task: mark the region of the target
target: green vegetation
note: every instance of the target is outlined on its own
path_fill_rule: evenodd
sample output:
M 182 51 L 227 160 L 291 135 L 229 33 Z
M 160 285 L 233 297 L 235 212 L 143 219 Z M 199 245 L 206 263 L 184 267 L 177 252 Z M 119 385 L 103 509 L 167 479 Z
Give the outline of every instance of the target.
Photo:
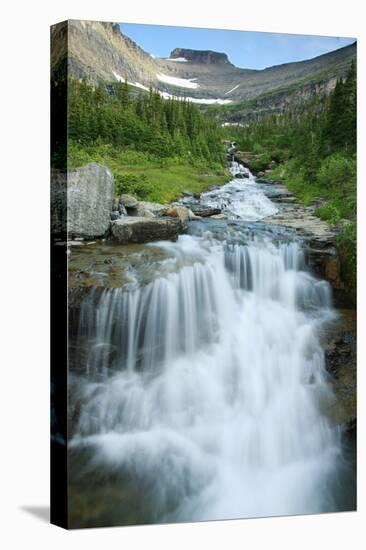
M 209 166 L 204 162 L 197 161 L 190 163 L 178 158 L 166 158 L 163 167 L 160 158 L 149 154 L 104 144 L 97 144 L 86 146 L 72 142 L 69 144 L 68 157 L 70 169 L 92 162 L 97 162 L 108 166 L 114 173 L 116 196 L 122 192 L 131 194 L 142 200 L 157 202 L 164 204 L 173 201 L 181 195 L 182 190 L 187 189 L 193 192 L 200 192 L 208 189 L 211 185 L 222 184 L 229 179 L 229 172 L 218 164 Z
M 275 162 L 275 168 L 266 171 L 266 175 L 269 179 L 285 181 L 287 186 L 306 206 L 316 199 L 323 198 L 326 202 L 316 210 L 318 216 L 329 223 L 340 227 L 338 242 L 344 268 L 344 275 L 350 296 L 355 297 L 356 280 L 355 276 L 356 270 L 356 69 L 353 62 L 346 78 L 338 80 L 335 89 L 328 97 L 317 97 L 280 115 L 272 115 L 255 121 L 242 128 L 230 129 L 232 139 L 236 139 L 239 149 L 252 152 L 256 155 L 251 166 L 255 171 L 271 168 Z
M 181 193 L 182 189 L 187 189 L 193 192 L 206 190 L 210 185 L 222 183 L 228 179 L 228 172 L 225 167 L 225 157 L 221 137 L 221 129 L 217 122 L 199 111 L 195 105 L 187 101 L 165 100 L 157 93 L 151 90 L 137 94 L 131 90 L 127 83 L 116 83 L 112 85 L 93 88 L 84 82 L 71 80 L 69 84 L 68 141 L 68 167 L 72 168 L 91 162 L 97 162 L 107 165 L 113 172 L 116 183 L 116 193 L 125 192 L 133 194 L 140 199 L 166 203 L 176 199 Z

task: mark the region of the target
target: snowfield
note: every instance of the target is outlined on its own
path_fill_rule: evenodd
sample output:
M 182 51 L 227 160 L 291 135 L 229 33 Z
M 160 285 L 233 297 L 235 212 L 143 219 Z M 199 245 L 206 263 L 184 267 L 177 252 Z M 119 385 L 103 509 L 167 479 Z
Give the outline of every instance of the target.
M 134 82 L 127 81 L 128 84 L 135 87 L 142 89 L 146 91 L 149 91 L 149 88 L 146 86 L 142 84 L 137 82 L 133 83 Z M 121 76 L 114 72 L 113 73 L 118 82 L 125 82 L 125 78 L 124 78 Z
M 232 100 L 226 99 L 221 99 L 217 98 L 213 99 L 201 98 L 195 98 L 187 96 L 178 96 L 167 93 L 169 92 L 165 92 L 158 90 L 157 90 L 160 95 L 165 99 L 170 99 L 185 100 L 189 101 L 193 103 L 202 104 L 227 104 L 232 103 Z
M 215 98 L 216 99 L 198 98 L 177 96 L 164 91 L 156 90 L 164 99 L 171 99 L 186 100 L 198 104 L 222 104 L 220 105 L 232 103 L 232 100 Z M 126 81 L 130 85 L 142 89 L 146 91 L 150 91 L 148 87 L 142 84 L 137 82 L 133 83 L 134 82 Z M 193 86 L 189 86 L 195 88 L 199 86 L 190 80 L 180 79 L 172 77 L 165 77 L 167 78 L 176 80 L 189 82 Z M 118 82 L 125 82 L 125 78 L 121 76 L 113 71 L 113 74 Z
M 157 78 L 162 82 L 172 85 L 187 88 L 195 89 L 199 87 L 199 83 L 197 83 L 193 81 L 197 79 L 186 79 L 175 77 L 165 75 L 161 73 L 157 73 Z

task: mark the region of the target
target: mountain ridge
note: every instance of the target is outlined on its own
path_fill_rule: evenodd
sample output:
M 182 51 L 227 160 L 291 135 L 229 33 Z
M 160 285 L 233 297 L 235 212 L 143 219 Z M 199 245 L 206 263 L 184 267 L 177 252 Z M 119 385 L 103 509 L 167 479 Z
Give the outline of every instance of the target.
M 52 31 L 57 42 L 57 33 L 65 32 L 63 25 L 67 27 L 68 37 L 68 52 L 62 51 L 56 48 L 52 60 L 53 73 L 56 79 L 60 66 L 67 64 L 68 77 L 86 80 L 94 85 L 100 82 L 128 81 L 132 86 L 147 90 L 151 87 L 158 90 L 165 97 L 188 97 L 191 101 L 204 104 L 215 103 L 233 105 L 243 102 L 250 102 L 265 95 L 291 89 L 290 97 L 301 97 L 301 89 L 305 94 L 323 92 L 328 93 L 333 89 L 338 78 L 345 76 L 352 61 L 356 59 L 356 43 L 307 60 L 276 65 L 262 69 L 247 69 L 237 67 L 230 62 L 226 53 L 209 50 L 194 50 L 186 48 L 174 48 L 169 58 L 161 59 L 153 56 L 120 31 L 119 23 L 71 20 L 53 27 Z M 320 86 L 309 87 L 309 80 Z M 291 92 L 296 88 L 297 94 Z

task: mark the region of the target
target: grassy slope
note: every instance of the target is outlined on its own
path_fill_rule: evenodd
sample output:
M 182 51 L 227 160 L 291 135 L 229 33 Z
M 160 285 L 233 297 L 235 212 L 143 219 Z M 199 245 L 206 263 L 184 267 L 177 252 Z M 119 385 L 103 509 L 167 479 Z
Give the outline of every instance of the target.
M 116 195 L 120 193 L 130 193 L 141 199 L 166 204 L 180 197 L 184 189 L 193 192 L 203 192 L 213 185 L 221 185 L 231 178 L 228 170 L 219 166 L 210 167 L 202 163 L 190 163 L 186 160 L 180 159 L 167 159 L 164 163 L 153 157 L 138 152 L 125 150 L 106 145 L 87 147 L 82 147 L 71 144 L 68 153 L 68 165 L 70 169 L 92 162 L 96 162 L 108 166 L 111 170 L 115 178 Z

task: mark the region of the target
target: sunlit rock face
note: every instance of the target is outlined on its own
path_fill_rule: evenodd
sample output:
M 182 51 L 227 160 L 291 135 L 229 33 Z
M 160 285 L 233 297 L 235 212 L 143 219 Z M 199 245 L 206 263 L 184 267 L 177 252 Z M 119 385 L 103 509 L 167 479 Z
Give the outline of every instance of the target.
M 204 64 L 230 64 L 228 57 L 225 53 L 221 53 L 209 50 L 196 50 L 181 48 L 176 48 L 170 53 L 170 59 L 183 58 L 193 63 Z

